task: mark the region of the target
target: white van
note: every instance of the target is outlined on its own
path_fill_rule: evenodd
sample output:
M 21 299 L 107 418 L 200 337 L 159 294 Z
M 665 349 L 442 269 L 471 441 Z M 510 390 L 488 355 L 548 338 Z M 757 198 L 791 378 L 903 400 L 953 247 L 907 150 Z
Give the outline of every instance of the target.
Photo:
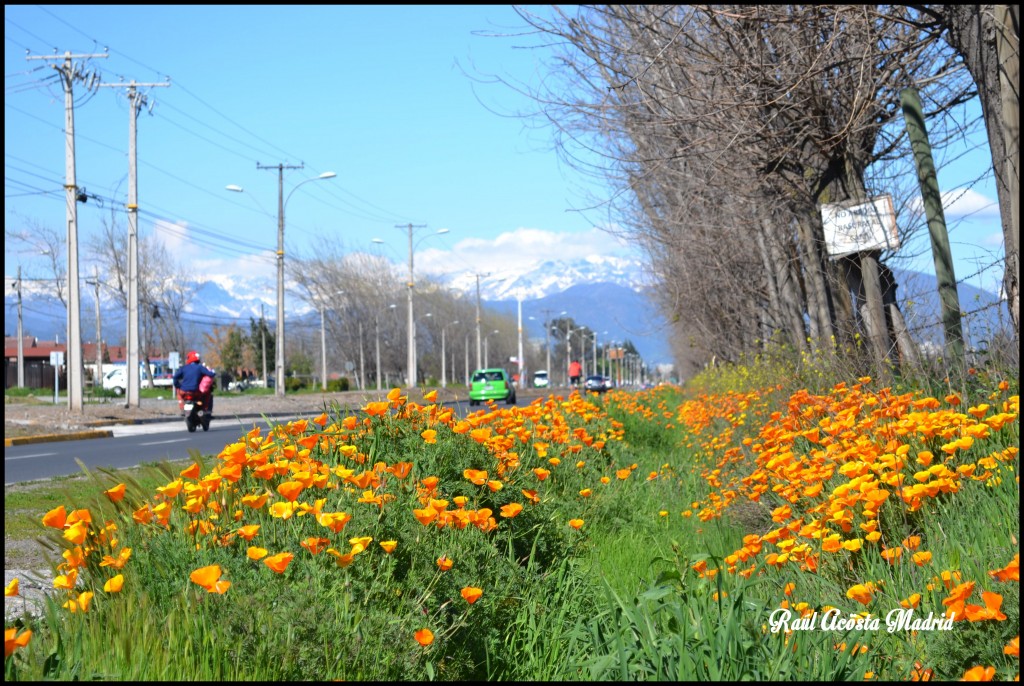
M 537 388 L 545 388 L 549 386 L 548 372 L 545 370 L 537 370 L 533 376 L 533 386 Z
M 103 379 L 103 390 L 113 391 L 116 396 L 123 396 L 127 387 L 127 368 L 124 366 L 119 366 L 107 372 Z M 173 383 L 172 377 L 169 374 L 155 377 L 154 381 L 155 387 L 171 387 Z M 140 367 L 140 388 L 151 388 L 152 386 L 143 371 L 144 367 Z

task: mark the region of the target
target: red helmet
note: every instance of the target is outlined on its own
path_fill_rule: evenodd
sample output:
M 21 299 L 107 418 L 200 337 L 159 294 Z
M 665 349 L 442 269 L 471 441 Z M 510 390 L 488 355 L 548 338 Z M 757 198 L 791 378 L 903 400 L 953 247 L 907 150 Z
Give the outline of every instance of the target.
M 188 352 L 186 358 L 186 364 L 189 364 L 193 362 L 200 362 L 200 356 L 198 352 L 193 350 Z

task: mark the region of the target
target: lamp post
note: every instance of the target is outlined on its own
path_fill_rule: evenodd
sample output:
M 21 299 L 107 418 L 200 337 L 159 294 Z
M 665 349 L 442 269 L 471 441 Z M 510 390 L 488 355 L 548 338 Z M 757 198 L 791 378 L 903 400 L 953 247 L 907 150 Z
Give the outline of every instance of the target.
M 395 228 L 408 228 L 408 278 L 407 287 L 408 291 L 407 342 L 407 362 L 408 372 L 407 387 L 411 389 L 416 386 L 417 379 L 416 344 L 413 305 L 414 273 L 414 249 L 424 240 L 429 237 L 449 233 L 449 229 L 445 228 L 423 237 L 413 245 L 414 228 L 425 228 L 424 225 L 409 224 L 396 225 Z M 374 237 L 371 242 L 384 244 L 383 240 Z
M 445 343 L 446 329 L 447 327 L 459 324 L 459 320 L 457 320 L 442 326 L 442 349 L 441 353 L 442 367 L 442 375 L 441 382 L 442 388 L 446 388 L 446 362 Z
M 275 379 L 275 395 L 283 397 L 285 393 L 284 377 L 285 361 L 284 282 L 284 244 L 285 210 L 288 201 L 297 189 L 308 182 L 327 179 L 336 177 L 336 173 L 329 171 L 303 181 L 296 185 L 285 198 L 283 194 L 283 165 L 279 165 L 278 241 L 277 256 L 277 325 Z M 237 192 L 243 192 L 243 188 L 233 185 L 228 185 L 225 189 Z

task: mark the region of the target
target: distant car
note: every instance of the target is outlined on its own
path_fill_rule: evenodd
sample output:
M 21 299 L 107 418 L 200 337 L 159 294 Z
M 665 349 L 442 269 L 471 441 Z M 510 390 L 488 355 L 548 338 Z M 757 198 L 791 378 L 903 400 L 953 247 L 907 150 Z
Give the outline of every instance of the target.
M 507 371 L 501 368 L 477 369 L 471 377 L 471 387 L 469 392 L 470 404 L 472 406 L 488 400 L 503 400 L 508 404 L 515 404 L 516 400 L 515 388 Z
M 549 381 L 548 372 L 545 370 L 539 370 L 533 373 L 533 386 L 536 388 L 547 388 L 549 385 Z
M 609 381 L 606 377 L 599 375 L 591 375 L 586 378 L 584 384 L 585 391 L 591 391 L 599 393 L 602 393 L 610 389 Z

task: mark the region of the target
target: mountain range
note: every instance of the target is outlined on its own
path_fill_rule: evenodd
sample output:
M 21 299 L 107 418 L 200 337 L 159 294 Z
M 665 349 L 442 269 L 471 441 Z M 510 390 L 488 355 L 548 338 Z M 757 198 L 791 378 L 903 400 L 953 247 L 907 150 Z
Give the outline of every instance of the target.
M 669 340 L 672 332 L 653 303 L 640 261 L 626 258 L 599 256 L 572 261 L 546 260 L 529 269 L 497 271 L 480 277 L 479 288 L 483 307 L 516 317 L 521 298 L 524 333 L 531 338 L 544 339 L 544 321 L 564 316 L 597 332 L 599 345 L 609 341 L 632 342 L 648 364 L 671 363 Z M 222 275 L 187 285 L 195 291 L 186 317 L 187 321 L 225 323 L 237 321 L 245 328 L 249 317 L 260 318 L 262 306 L 264 315 L 272 319 L 276 313 L 276 283 L 271 279 L 234 280 Z M 920 340 L 942 341 L 942 329 L 934 275 L 895 270 L 900 287 L 899 296 L 913 334 Z M 43 340 L 62 340 L 65 335 L 65 307 L 54 297 L 27 280 L 22 286 L 23 332 Z M 982 337 L 1005 321 L 1005 306 L 995 294 L 964 283 L 958 286 L 962 310 L 977 313 L 966 333 L 968 339 Z M 125 316 L 120 307 L 100 299 L 104 339 L 120 344 L 125 337 Z M 11 278 L 5 279 L 5 335 L 16 335 L 17 297 Z M 92 288 L 82 290 L 82 330 L 85 341 L 95 339 L 95 320 Z M 445 286 L 476 295 L 476 274 L 463 274 L 440 279 Z M 318 313 L 294 295 L 288 301 L 288 317 L 312 322 Z

